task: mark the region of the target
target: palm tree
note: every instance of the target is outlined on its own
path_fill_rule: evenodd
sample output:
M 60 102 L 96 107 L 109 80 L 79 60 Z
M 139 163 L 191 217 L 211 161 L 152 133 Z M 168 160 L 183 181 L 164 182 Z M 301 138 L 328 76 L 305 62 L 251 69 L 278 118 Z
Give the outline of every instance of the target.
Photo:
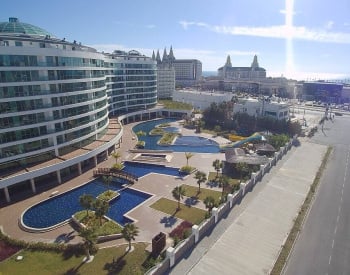
M 180 207 L 180 201 L 185 195 L 185 190 L 183 186 L 179 186 L 175 187 L 172 191 L 172 194 L 174 198 L 178 201 L 178 205 L 177 210 L 178 210 L 182 209 Z
M 116 162 L 117 163 L 118 163 L 118 159 L 121 157 L 121 153 L 117 151 L 113 153 L 112 152 L 112 156 L 115 158 Z
M 89 216 L 89 212 L 88 212 L 91 208 L 94 200 L 93 196 L 88 194 L 83 194 L 83 195 L 79 197 L 79 202 L 81 206 L 85 209 L 86 209 L 87 213 L 87 216 Z
M 136 239 L 134 238 L 137 236 L 138 236 L 139 231 L 138 227 L 137 227 L 132 223 L 128 223 L 126 224 L 125 224 L 123 229 L 122 230 L 122 235 L 125 240 L 128 241 L 129 245 L 129 252 L 131 249 L 131 241 Z
M 186 162 L 186 166 L 190 165 L 187 163 L 189 163 L 189 159 L 194 156 L 194 154 L 190 152 L 185 152 Z
M 204 201 L 205 206 L 208 210 L 208 211 L 210 215 L 212 210 L 216 205 L 216 203 L 214 197 L 210 196 L 208 196 L 204 199 L 203 203 Z
M 195 174 L 195 179 L 197 179 L 197 183 L 199 187 L 198 192 L 199 194 L 200 192 L 200 187 L 201 183 L 205 182 L 207 179 L 206 175 L 205 173 L 201 171 L 197 171 Z
M 90 251 L 93 247 L 96 242 L 97 238 L 97 234 L 96 233 L 95 228 L 82 228 L 79 233 L 79 235 L 83 240 L 83 245 L 86 255 L 85 261 L 88 262 L 92 260 L 91 258 Z
M 212 165 L 216 171 L 217 173 L 216 177 L 220 176 L 219 175 L 220 168 L 221 170 L 223 167 L 223 162 L 218 159 L 217 159 L 213 161 Z
M 115 169 L 119 171 L 123 169 L 124 167 L 123 163 L 115 163 L 112 167 L 112 169 Z
M 236 169 L 239 171 L 240 175 L 240 183 L 242 180 L 243 173 L 247 173 L 249 170 L 248 164 L 246 163 L 240 162 L 236 164 Z
M 113 178 L 112 176 L 104 176 L 103 175 L 102 180 L 104 183 L 105 185 L 106 183 L 108 190 L 109 188 L 109 184 L 112 182 Z
M 225 175 L 221 175 L 219 178 L 219 182 L 222 188 L 222 201 L 224 201 L 224 197 L 225 189 L 229 184 L 229 178 Z
M 100 223 L 100 226 L 102 226 L 102 217 L 108 212 L 109 208 L 109 203 L 107 201 L 99 199 L 96 199 L 93 204 L 93 208 L 95 212 L 95 217 L 99 219 Z

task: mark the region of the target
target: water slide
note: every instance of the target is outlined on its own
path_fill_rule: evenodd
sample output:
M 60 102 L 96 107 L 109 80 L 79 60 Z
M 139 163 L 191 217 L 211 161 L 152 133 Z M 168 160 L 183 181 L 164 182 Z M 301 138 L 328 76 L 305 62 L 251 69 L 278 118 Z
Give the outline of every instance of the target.
M 232 148 L 238 148 L 242 146 L 243 144 L 256 140 L 265 140 L 264 136 L 258 133 L 254 133 L 254 134 L 242 140 L 237 141 L 232 143 L 226 144 L 220 146 L 220 149 L 224 151 L 225 149 Z

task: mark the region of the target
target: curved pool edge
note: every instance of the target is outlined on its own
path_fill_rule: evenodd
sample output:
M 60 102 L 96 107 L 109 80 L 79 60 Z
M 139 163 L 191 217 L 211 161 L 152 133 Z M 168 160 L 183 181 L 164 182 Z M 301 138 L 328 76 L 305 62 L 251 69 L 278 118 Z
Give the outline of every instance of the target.
M 35 204 L 27 208 L 23 211 L 19 220 L 18 221 L 18 226 L 24 231 L 31 233 L 43 233 L 51 231 L 63 226 L 67 224 L 71 221 L 71 218 L 70 218 L 52 226 L 44 228 L 36 228 L 30 227 L 24 224 L 23 219 L 23 217 L 27 210 L 37 204 Z M 44 199 L 43 201 L 45 201 Z
M 51 231 L 63 226 L 67 224 L 71 221 L 71 218 L 65 220 L 49 227 L 41 228 L 36 228 L 25 225 L 23 221 L 23 217 L 26 212 L 31 208 L 39 204 L 49 200 L 52 199 L 57 196 L 61 196 L 68 192 L 78 188 L 93 181 L 94 180 L 90 180 L 90 181 L 80 184 L 69 189 L 61 193 L 58 193 L 53 196 L 52 192 L 49 197 L 42 200 L 29 206 L 22 212 L 20 217 L 18 220 L 18 226 L 24 231 L 32 233 L 43 233 Z

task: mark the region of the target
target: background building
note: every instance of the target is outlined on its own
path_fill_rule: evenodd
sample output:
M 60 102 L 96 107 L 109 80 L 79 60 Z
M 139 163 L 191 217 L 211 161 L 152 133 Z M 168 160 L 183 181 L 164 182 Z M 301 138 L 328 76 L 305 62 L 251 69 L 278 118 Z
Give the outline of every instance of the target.
M 153 51 L 152 58 L 153 60 L 157 62 L 157 86 L 158 98 L 161 99 L 171 99 L 175 90 L 175 69 L 172 63 L 173 62 L 162 62 L 160 58 L 159 51 L 157 51 L 157 55 L 156 57 Z M 173 52 L 171 47 L 169 56 L 173 58 Z M 165 49 L 164 52 L 163 59 L 167 58 L 166 51 Z
M 254 80 L 265 79 L 266 77 L 266 71 L 264 68 L 260 67 L 256 55 L 254 56 L 253 61 L 250 67 L 233 67 L 231 61 L 229 54 L 227 58 L 226 64 L 218 69 L 218 74 L 219 78 L 227 80 Z
M 272 98 L 263 98 L 259 99 L 251 98 L 239 98 L 237 103 L 235 103 L 233 109 L 233 113 L 245 113 L 251 116 L 269 116 L 281 120 L 281 119 L 288 120 L 289 118 L 289 105 L 285 102 L 280 102 L 276 101 Z
M 165 48 L 164 51 L 162 60 L 158 59 L 159 51 L 157 51 L 157 56 L 156 61 L 157 59 L 158 64 L 163 64 L 161 65 L 169 64 L 174 67 L 175 73 L 176 87 L 189 87 L 194 86 L 198 84 L 202 77 L 202 64 L 199 60 L 195 59 L 176 59 L 173 53 L 172 46 L 168 55 Z
M 342 84 L 323 82 L 304 82 L 302 85 L 301 98 L 302 100 L 309 101 L 320 101 L 326 103 L 341 103 L 341 98 L 343 86 Z
M 205 91 L 200 91 L 188 89 L 183 89 L 185 90 L 176 90 L 173 95 L 173 100 L 176 101 L 191 104 L 194 108 L 198 109 L 203 110 L 207 108 L 212 104 L 210 103 L 220 103 L 226 101 L 226 102 L 231 101 L 233 96 L 232 93 Z

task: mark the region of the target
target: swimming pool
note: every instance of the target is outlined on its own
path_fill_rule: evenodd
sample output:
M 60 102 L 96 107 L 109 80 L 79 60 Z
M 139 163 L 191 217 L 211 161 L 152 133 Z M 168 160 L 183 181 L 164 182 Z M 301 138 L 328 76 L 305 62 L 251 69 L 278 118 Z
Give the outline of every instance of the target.
M 214 141 L 207 139 L 205 139 L 211 141 L 204 144 L 203 145 L 203 141 L 196 136 L 186 136 L 178 137 L 177 140 L 181 141 L 182 138 L 189 139 L 191 140 L 191 144 L 176 144 L 165 146 L 158 145 L 157 143 L 161 136 L 150 136 L 149 132 L 159 124 L 168 123 L 173 122 L 178 120 L 174 119 L 160 119 L 158 120 L 154 120 L 140 123 L 133 127 L 133 132 L 136 133 L 142 131 L 146 133 L 145 137 L 140 135 L 139 140 L 145 141 L 145 149 L 156 150 L 171 150 L 177 152 L 187 152 L 210 153 L 216 153 L 220 152 L 220 148 L 218 144 Z
M 100 180 L 96 179 L 79 187 L 41 202 L 27 209 L 22 215 L 22 222 L 24 226 L 39 230 L 51 227 L 70 219 L 73 214 L 84 209 L 79 205 L 79 197 L 84 194 L 89 194 L 95 197 L 108 189 L 117 190 L 120 194 L 118 199 L 112 201 L 107 216 L 114 220 L 120 224 L 123 225 L 131 220 L 125 217 L 124 214 L 143 202 L 148 199 L 151 195 L 143 192 L 128 188 L 120 190 L 125 182 L 119 179 L 112 182 L 108 188 Z
M 134 174 L 135 175 L 139 177 L 141 177 L 151 173 L 155 173 L 173 176 L 181 176 L 180 171 L 179 173 L 179 168 L 164 166 L 166 165 L 152 164 L 126 161 L 123 163 L 124 165 L 123 171 Z

